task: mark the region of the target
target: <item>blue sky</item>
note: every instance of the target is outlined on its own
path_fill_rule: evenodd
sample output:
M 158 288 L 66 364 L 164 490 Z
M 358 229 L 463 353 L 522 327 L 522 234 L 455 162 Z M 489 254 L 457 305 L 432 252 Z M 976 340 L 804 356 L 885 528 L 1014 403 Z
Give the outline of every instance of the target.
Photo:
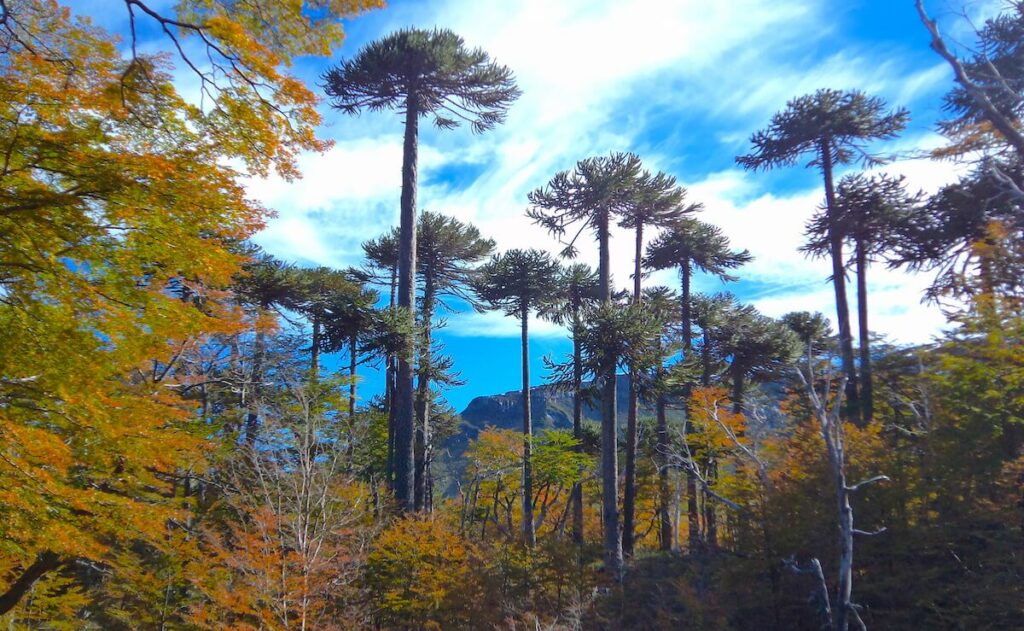
M 748 138 L 791 98 L 822 88 L 861 89 L 909 109 L 913 120 L 900 138 L 874 149 L 895 159 L 885 170 L 906 175 L 912 187 L 930 191 L 955 177 L 961 167 L 914 157 L 942 142 L 933 130 L 953 74 L 931 50 L 911 0 L 662 0 L 522 0 L 514 3 L 495 0 L 400 1 L 347 23 L 348 37 L 333 61 L 352 55 L 365 43 L 403 26 L 449 27 L 514 71 L 523 93 L 502 127 L 483 135 L 421 127 L 419 207 L 473 222 L 503 250 L 520 246 L 559 250 L 557 243 L 525 217 L 526 193 L 584 157 L 622 150 L 638 152 L 648 167 L 672 173 L 706 209 L 700 218 L 723 227 L 736 247 L 749 249 L 756 259 L 728 289 L 773 317 L 792 310 L 818 310 L 835 319 L 827 262 L 806 260 L 798 251 L 804 224 L 822 198 L 819 174 L 800 166 L 768 173 L 744 173 L 733 159 L 748 150 Z M 275 179 L 247 181 L 248 193 L 279 213 L 256 239 L 272 253 L 297 264 L 342 266 L 360 263 L 360 243 L 397 223 L 400 186 L 402 120 L 394 112 L 345 117 L 325 106 L 322 135 L 337 141 L 329 153 L 300 157 L 304 179 L 291 183 Z M 441 337 L 467 384 L 447 393 L 458 410 L 474 396 L 512 390 L 519 386 L 518 323 L 497 313 L 449 313 Z M 923 342 L 939 331 L 944 319 L 937 308 L 919 302 L 929 278 L 875 268 L 869 274 L 872 326 L 898 343 Z M 956 41 L 970 42 L 968 23 L 957 15 L 961 10 L 977 21 L 999 8 L 1001 0 L 933 0 L 925 4 Z M 565 332 L 542 321 L 532 325 L 532 365 L 540 382 L 543 355 L 568 352 Z M 71 5 L 117 33 L 126 29 L 121 1 L 78 0 Z M 612 266 L 619 284 L 628 283 L 633 241 L 622 231 L 613 235 Z M 306 58 L 295 69 L 313 85 L 330 62 Z M 703 278 L 695 282 L 702 292 L 726 289 L 719 282 Z M 596 248 L 585 242 L 580 259 L 596 266 Z M 673 274 L 653 274 L 646 283 L 676 285 Z M 181 71 L 179 87 L 186 95 L 196 89 L 188 73 Z M 380 379 L 369 377 L 363 392 L 376 390 Z

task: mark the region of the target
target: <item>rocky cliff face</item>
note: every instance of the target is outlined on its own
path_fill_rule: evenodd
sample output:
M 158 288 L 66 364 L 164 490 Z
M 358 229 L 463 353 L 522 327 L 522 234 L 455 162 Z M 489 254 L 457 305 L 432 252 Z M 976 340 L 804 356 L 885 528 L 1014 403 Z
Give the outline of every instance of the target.
M 489 426 L 503 429 L 522 430 L 522 397 L 519 390 L 502 394 L 475 397 L 461 414 L 461 432 L 452 440 L 461 439 L 464 444 L 477 436 L 479 431 Z M 573 401 L 572 393 L 546 384 L 530 389 L 533 426 L 535 431 L 546 429 L 567 429 L 572 427 Z M 620 375 L 617 380 L 617 407 L 619 412 L 618 421 L 624 425 L 628 406 L 628 376 Z M 600 421 L 599 401 L 592 404 L 585 403 L 583 411 L 584 420 Z M 641 414 L 653 414 L 653 409 L 643 410 Z
M 488 426 L 517 431 L 522 429 L 522 402 L 520 390 L 501 394 L 475 397 L 462 412 L 458 432 L 445 442 L 437 459 L 439 468 L 436 472 L 440 486 L 449 495 L 455 492 L 455 480 L 460 477 L 464 469 L 463 454 L 469 442 Z M 572 427 L 573 404 L 572 393 L 549 385 L 542 385 L 531 389 L 531 404 L 534 433 L 547 429 L 568 429 Z M 771 404 L 765 411 L 769 420 L 759 431 L 765 431 L 777 426 L 781 418 L 777 404 L 785 396 L 780 384 L 760 385 Z M 617 381 L 617 422 L 623 432 L 627 421 L 629 380 L 627 375 L 619 375 Z M 585 402 L 583 410 L 584 421 L 600 422 L 599 400 Z M 640 416 L 649 418 L 655 415 L 654 406 L 641 404 Z M 682 410 L 669 408 L 668 415 L 670 422 L 683 420 Z M 750 394 L 754 398 L 753 387 Z
M 489 426 L 518 431 L 522 430 L 522 399 L 520 390 L 501 394 L 475 397 L 462 412 L 459 429 L 443 446 L 439 462 L 448 475 L 460 475 L 463 468 L 462 455 L 470 440 L 475 439 L 482 430 Z M 531 389 L 532 422 L 535 433 L 547 429 L 571 429 L 573 413 L 573 393 L 548 385 L 542 385 Z M 624 428 L 627 420 L 628 398 L 628 375 L 619 375 L 617 381 L 617 423 Z M 599 401 L 585 402 L 583 409 L 584 421 L 600 422 Z M 653 417 L 655 412 L 652 406 L 641 406 L 640 415 Z M 673 418 L 679 415 L 679 411 L 670 411 L 669 415 Z

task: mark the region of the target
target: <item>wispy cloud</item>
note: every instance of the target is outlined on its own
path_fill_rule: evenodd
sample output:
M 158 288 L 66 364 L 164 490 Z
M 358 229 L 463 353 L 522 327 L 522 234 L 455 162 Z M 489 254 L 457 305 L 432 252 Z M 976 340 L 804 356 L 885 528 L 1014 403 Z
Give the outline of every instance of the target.
M 651 167 L 668 169 L 690 188 L 691 199 L 705 203 L 704 219 L 721 226 L 737 247 L 750 249 L 757 259 L 741 272 L 748 281 L 731 288 L 772 316 L 797 307 L 834 314 L 826 261 L 808 261 L 799 252 L 804 223 L 821 200 L 820 184 L 807 177 L 796 186 L 778 187 L 776 178 L 742 172 L 732 165 L 732 156 L 746 149 L 747 138 L 790 98 L 823 87 L 860 88 L 907 107 L 933 102 L 949 84 L 949 73 L 936 58 L 912 58 L 890 44 L 836 37 L 841 26 L 833 4 L 824 0 L 739 0 L 709 3 L 702 0 L 528 0 L 482 5 L 466 0 L 398 3 L 371 19 L 379 33 L 360 33 L 353 44 L 405 25 L 449 27 L 514 70 L 524 94 L 502 126 L 482 136 L 458 131 L 421 130 L 419 207 L 447 213 L 474 224 L 497 241 L 499 249 L 537 247 L 558 251 L 558 243 L 524 217 L 527 193 L 581 158 L 614 150 L 637 150 Z M 345 118 L 324 104 L 325 134 L 338 142 L 327 154 L 300 157 L 304 178 L 291 183 L 276 179 L 247 181 L 249 195 L 279 212 L 257 239 L 277 256 L 310 264 L 349 265 L 360 260 L 360 243 L 397 223 L 401 160 L 401 117 L 388 113 Z M 882 269 L 872 269 L 872 317 L 879 328 L 899 340 L 917 341 L 938 329 L 942 315 L 917 300 L 928 279 Z M 913 151 L 934 147 L 939 140 L 925 131 L 930 121 L 918 121 L 907 139 L 884 149 L 905 156 L 887 169 L 907 175 L 912 186 L 932 190 L 957 175 L 953 165 L 905 157 Z M 453 314 L 447 334 L 483 336 L 518 336 L 516 321 L 493 314 Z M 612 240 L 612 269 L 619 284 L 626 284 L 632 267 L 632 238 L 617 229 Z M 970 3 L 969 13 L 978 19 L 992 14 L 1000 0 Z M 104 2 L 77 0 L 77 6 L 102 17 Z M 561 329 L 539 322 L 532 329 L 539 335 L 562 335 Z M 303 64 L 304 78 L 315 84 L 323 68 Z M 582 248 L 581 260 L 596 265 L 596 248 Z M 676 283 L 672 273 L 659 273 L 650 282 Z M 700 280 L 699 290 L 720 290 L 716 281 Z M 357 49 L 347 44 L 341 54 L 351 56 Z M 182 88 L 189 90 L 188 77 L 181 75 Z

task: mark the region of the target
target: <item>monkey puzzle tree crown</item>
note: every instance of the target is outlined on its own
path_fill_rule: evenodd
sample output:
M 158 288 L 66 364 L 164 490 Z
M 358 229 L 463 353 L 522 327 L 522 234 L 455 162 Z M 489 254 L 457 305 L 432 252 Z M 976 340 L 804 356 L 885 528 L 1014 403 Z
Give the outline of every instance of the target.
M 735 251 L 731 249 L 729 239 L 717 226 L 691 218 L 685 217 L 674 222 L 648 246 L 644 260 L 644 265 L 652 269 L 660 270 L 686 266 L 694 267 L 719 278 L 725 282 L 734 282 L 736 278 L 727 272 L 751 261 L 752 257 L 747 250 Z
M 550 299 L 539 307 L 539 315 L 558 325 L 572 325 L 575 319 L 579 317 L 582 311 L 586 306 L 596 304 L 600 298 L 599 278 L 595 270 L 583 263 L 573 263 L 561 269 L 556 283 L 555 290 Z
M 544 186 L 529 193 L 530 208 L 526 213 L 534 222 L 544 227 L 552 234 L 561 238 L 569 226 L 581 222 L 580 232 L 567 242 L 563 255 L 572 256 L 576 253 L 575 242 L 582 230 L 588 226 L 595 230 L 606 229 L 611 216 L 621 214 L 633 205 L 638 183 L 643 175 L 640 158 L 632 153 L 613 152 L 607 156 L 592 157 L 579 161 L 574 169 L 559 172 Z
M 524 309 L 536 308 L 549 300 L 555 291 L 560 266 L 546 252 L 534 249 L 523 250 L 513 249 L 503 254 L 495 255 L 485 264 L 477 269 L 474 288 L 480 299 L 496 309 L 500 309 L 509 315 L 519 316 Z
M 832 164 L 845 164 L 853 162 L 858 157 L 867 164 L 878 163 L 878 159 L 866 151 L 866 144 L 873 140 L 891 139 L 906 126 L 910 115 L 904 107 L 886 112 L 886 103 L 880 97 L 871 97 L 858 90 L 848 91 L 821 89 L 814 93 L 790 100 L 785 109 L 773 115 L 768 127 L 753 134 L 751 140 L 753 152 L 736 158 L 737 163 L 747 169 L 755 170 L 794 165 L 801 155 L 812 152 L 817 156 L 807 166 L 822 166 L 822 146 L 828 146 Z
M 495 240 L 482 237 L 478 228 L 473 225 L 439 213 L 424 211 L 418 220 L 417 258 L 418 262 L 417 273 L 437 294 L 455 296 L 475 305 L 475 297 L 466 289 L 472 279 L 472 266 L 494 253 Z
M 864 248 L 868 256 L 872 258 L 901 246 L 920 205 L 922 194 L 908 194 L 905 185 L 905 178 L 885 175 L 870 177 L 860 174 L 845 176 L 840 182 L 837 191 L 834 220 L 831 220 L 823 207 L 807 224 L 805 232 L 808 241 L 800 250 L 812 256 L 821 257 L 828 255 L 830 229 Z
M 686 215 L 703 210 L 703 205 L 699 203 L 684 204 L 688 191 L 677 184 L 676 178 L 663 172 L 651 173 L 645 170 L 635 183 L 632 202 L 619 210 L 620 218 L 619 226 L 626 228 L 635 228 L 638 224 L 658 226 L 666 225 Z
M 489 54 L 479 48 L 467 49 L 462 38 L 448 29 L 426 30 L 407 27 L 367 45 L 353 57 L 330 69 L 323 76 L 325 90 L 335 108 L 349 114 L 359 113 L 364 108 L 373 111 L 389 109 L 405 109 L 413 100 L 418 116 L 433 115 L 436 126 L 448 129 L 467 123 L 478 133 L 488 130 L 504 120 L 509 105 L 520 95 L 511 70 L 490 60 Z

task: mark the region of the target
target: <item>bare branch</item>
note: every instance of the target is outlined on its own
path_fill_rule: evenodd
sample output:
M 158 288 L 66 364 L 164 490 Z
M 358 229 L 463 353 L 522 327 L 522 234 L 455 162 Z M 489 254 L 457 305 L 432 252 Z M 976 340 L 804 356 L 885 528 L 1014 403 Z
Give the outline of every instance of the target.
M 921 21 L 929 32 L 931 36 L 931 48 L 937 52 L 953 69 L 957 81 L 980 109 L 984 112 L 985 117 L 1014 148 L 1020 158 L 1024 159 L 1024 135 L 1019 131 L 1011 120 L 998 110 L 986 93 L 983 87 L 972 81 L 961 61 L 949 50 L 938 29 L 937 22 L 929 17 L 924 7 L 923 0 L 916 0 L 915 5 Z
M 845 490 L 849 492 L 853 492 L 857 491 L 860 487 L 868 485 L 874 483 L 882 481 L 891 481 L 889 477 L 885 475 L 878 475 L 871 478 L 862 481 L 855 484 L 851 486 L 845 486 Z
M 852 533 L 856 535 L 867 536 L 875 536 L 883 533 L 887 531 L 887 527 L 884 526 L 872 531 L 866 531 L 858 529 L 853 529 Z

